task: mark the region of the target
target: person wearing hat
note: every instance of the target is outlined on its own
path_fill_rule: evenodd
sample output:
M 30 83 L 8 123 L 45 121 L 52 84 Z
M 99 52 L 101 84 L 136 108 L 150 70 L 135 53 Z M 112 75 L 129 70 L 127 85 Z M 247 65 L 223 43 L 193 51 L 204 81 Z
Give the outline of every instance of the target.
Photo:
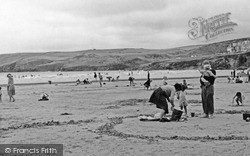
M 11 101 L 14 102 L 15 100 L 15 98 L 13 97 L 15 94 L 15 89 L 13 77 L 11 74 L 7 74 L 8 79 L 7 90 L 10 100 L 11 103 Z
M 203 69 L 205 70 L 200 70 L 201 75 L 202 74 L 200 78 L 201 90 L 201 94 L 203 110 L 205 115 L 202 117 L 207 118 L 213 118 L 214 110 L 214 82 L 216 78 L 216 71 L 213 69 L 212 69 L 210 64 L 209 61 L 204 61 L 203 64 Z

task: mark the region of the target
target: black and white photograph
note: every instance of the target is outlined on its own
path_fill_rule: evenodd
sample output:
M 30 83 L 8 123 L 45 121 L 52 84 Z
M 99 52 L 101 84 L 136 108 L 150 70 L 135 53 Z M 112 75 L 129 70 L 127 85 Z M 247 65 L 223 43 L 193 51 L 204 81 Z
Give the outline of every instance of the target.
M 0 0 L 0 156 L 250 156 L 250 1 L 246 0 Z

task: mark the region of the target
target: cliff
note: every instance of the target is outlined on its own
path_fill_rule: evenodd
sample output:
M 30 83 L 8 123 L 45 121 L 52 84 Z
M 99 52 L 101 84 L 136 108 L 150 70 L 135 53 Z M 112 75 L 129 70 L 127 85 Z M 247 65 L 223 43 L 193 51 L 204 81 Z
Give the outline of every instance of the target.
M 156 70 L 171 69 L 175 70 L 184 69 L 195 69 L 199 68 L 203 60 L 207 59 L 212 62 L 212 66 L 216 69 L 225 69 L 244 68 L 250 66 L 250 44 L 246 41 L 250 42 L 250 38 L 243 38 L 234 40 L 202 45 L 197 45 L 173 48 L 169 49 L 135 49 L 131 48 L 119 49 L 95 49 L 79 51 L 65 52 L 28 53 L 4 54 L 0 55 L 0 71 L 5 72 L 16 71 L 14 72 L 25 71 L 78 71 L 111 70 Z M 233 47 L 233 51 L 230 51 L 230 47 Z M 240 44 L 245 43 L 244 45 L 238 46 Z M 245 47 L 243 50 L 242 46 Z

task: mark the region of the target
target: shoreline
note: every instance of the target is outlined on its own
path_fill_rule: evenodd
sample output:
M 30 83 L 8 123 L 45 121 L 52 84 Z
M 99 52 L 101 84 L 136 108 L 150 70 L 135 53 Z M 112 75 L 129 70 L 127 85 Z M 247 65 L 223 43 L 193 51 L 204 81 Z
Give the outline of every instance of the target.
M 76 81 L 65 81 L 59 82 L 61 81 L 55 81 L 50 84 L 48 83 L 50 82 L 45 82 L 29 83 L 18 83 L 14 85 L 17 86 L 23 86 L 38 85 L 44 85 L 48 84 L 48 85 L 63 84 L 69 84 L 76 83 Z M 195 79 L 200 77 L 197 76 L 193 76 L 195 77 L 172 77 L 168 78 L 168 80 L 183 79 Z M 115 82 L 124 81 L 128 81 L 128 79 L 120 79 L 118 80 L 113 81 L 103 80 L 103 82 Z M 144 78 L 139 78 L 141 79 L 135 79 L 135 81 L 145 81 L 148 79 Z M 162 78 L 151 78 L 151 80 L 162 80 Z M 217 78 L 225 78 L 229 76 L 227 76 L 217 76 Z M 8 85 L 6 84 L 0 84 L 0 87 L 5 87 Z M 100 82 L 97 80 L 94 80 L 90 82 L 95 83 Z

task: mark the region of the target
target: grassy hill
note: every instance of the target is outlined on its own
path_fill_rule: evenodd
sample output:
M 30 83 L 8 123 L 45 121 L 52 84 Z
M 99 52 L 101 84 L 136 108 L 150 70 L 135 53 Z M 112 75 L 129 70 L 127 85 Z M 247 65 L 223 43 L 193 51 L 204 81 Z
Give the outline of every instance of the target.
M 95 50 L 97 49 L 90 50 L 66 52 L 57 52 L 35 53 L 27 53 L 5 54 L 0 55 L 0 72 L 15 71 L 77 71 L 100 70 L 153 70 L 172 69 L 176 70 L 183 69 L 197 69 L 205 59 L 211 60 L 212 64 L 215 69 L 231 69 L 250 65 L 250 50 L 243 53 L 227 53 L 227 48 L 230 43 L 242 41 L 246 40 L 250 40 L 250 38 L 244 38 L 233 40 L 220 42 L 211 44 L 187 46 L 169 49 L 135 49 L 131 48 L 119 49 L 105 49 Z

